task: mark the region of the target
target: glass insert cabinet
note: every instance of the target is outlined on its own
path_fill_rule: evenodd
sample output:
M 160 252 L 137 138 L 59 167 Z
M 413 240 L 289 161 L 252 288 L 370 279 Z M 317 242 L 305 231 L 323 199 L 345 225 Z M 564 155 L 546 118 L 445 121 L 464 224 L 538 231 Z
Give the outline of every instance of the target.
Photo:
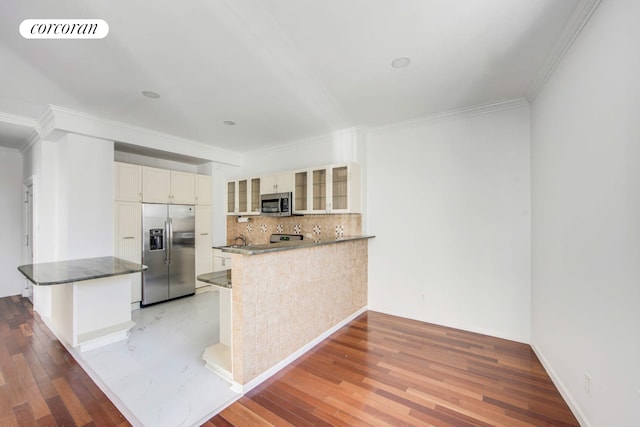
M 242 215 L 258 215 L 260 204 L 260 178 L 249 178 L 227 182 L 227 214 Z
M 347 163 L 294 171 L 294 213 L 361 213 L 361 178 L 360 165 L 353 163 Z
M 303 169 L 258 177 L 240 179 L 227 182 L 227 215 L 260 215 L 260 194 L 293 191 L 293 213 L 301 214 L 361 213 L 361 166 L 356 163 L 340 163 L 335 164 Z

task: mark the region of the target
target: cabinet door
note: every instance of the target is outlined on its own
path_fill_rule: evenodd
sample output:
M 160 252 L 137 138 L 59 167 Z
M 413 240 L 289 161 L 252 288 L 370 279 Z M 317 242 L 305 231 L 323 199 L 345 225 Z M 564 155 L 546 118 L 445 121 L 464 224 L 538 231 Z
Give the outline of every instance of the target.
M 327 187 L 328 189 L 327 180 L 327 169 L 322 168 L 320 169 L 315 169 L 311 171 L 311 194 L 312 204 L 311 208 L 313 212 L 322 213 L 328 213 L 329 209 L 327 202 Z
M 255 215 L 260 213 L 260 200 L 261 178 L 254 178 L 250 180 L 251 185 L 250 186 L 250 213 Z
M 237 181 L 237 197 L 238 201 L 237 212 L 240 214 L 246 214 L 249 210 L 249 204 L 248 206 L 249 198 L 249 182 L 246 178 L 241 180 Z
M 182 204 L 191 205 L 195 204 L 195 175 L 191 173 L 175 171 L 171 171 L 171 180 L 170 184 L 171 192 L 171 203 L 176 204 Z
M 202 175 L 198 174 L 196 177 L 196 198 L 195 202 L 199 205 L 212 205 L 212 184 L 211 177 L 207 175 Z
M 136 263 L 141 263 L 142 250 L 141 209 L 141 204 L 136 202 L 115 202 L 115 222 L 114 226 L 115 230 L 114 256 Z M 131 275 L 131 302 L 133 303 L 141 301 L 141 273 Z
M 269 194 L 276 193 L 277 191 L 278 175 L 274 174 L 275 175 L 260 176 L 261 183 L 260 188 L 260 194 Z
M 293 172 L 284 172 L 281 173 L 270 175 L 260 177 L 261 183 L 260 194 L 268 194 L 275 193 L 292 192 L 294 184 L 293 183 Z
M 171 185 L 171 172 L 168 170 L 142 166 L 142 185 L 143 191 L 142 198 L 144 202 L 153 203 L 170 203 Z
M 330 189 L 330 212 L 335 213 L 361 213 L 361 178 L 360 165 L 353 163 L 337 165 L 329 167 L 331 188 Z
M 277 186 L 276 188 L 278 193 L 289 192 L 293 192 L 294 188 L 294 179 L 293 172 L 285 172 L 277 175 Z
M 348 211 L 348 202 L 350 194 L 349 187 L 349 181 L 348 166 L 337 166 L 331 168 L 331 206 L 332 211 L 336 211 L 340 210 L 344 211 Z
M 212 243 L 211 239 L 212 223 L 212 210 L 211 206 L 200 205 L 202 206 L 196 206 L 195 213 L 195 230 L 196 236 L 195 241 L 196 273 L 196 277 L 201 274 L 209 273 L 213 271 L 212 258 Z M 196 281 L 196 287 L 204 286 L 206 284 Z
M 219 249 L 213 249 L 213 272 L 229 270 L 231 269 L 231 257 L 229 253 L 224 253 Z
M 115 200 L 120 201 L 140 202 L 142 194 L 142 167 L 138 165 L 134 165 L 125 163 L 115 162 L 114 164 L 115 186 L 114 190 L 115 196 Z
M 298 171 L 294 173 L 294 182 L 293 197 L 294 201 L 293 206 L 293 212 L 300 213 L 304 213 L 308 211 L 309 202 L 308 200 L 309 190 L 308 192 L 309 180 L 309 171 Z
M 238 212 L 236 201 L 236 188 L 237 186 L 235 181 L 231 181 L 227 183 L 227 214 L 233 214 Z

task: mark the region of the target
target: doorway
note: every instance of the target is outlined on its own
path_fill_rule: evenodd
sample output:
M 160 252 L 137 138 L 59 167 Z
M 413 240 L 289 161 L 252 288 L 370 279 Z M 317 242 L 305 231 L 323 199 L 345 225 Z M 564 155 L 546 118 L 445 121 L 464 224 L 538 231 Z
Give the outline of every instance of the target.
M 32 180 L 29 180 L 25 185 L 24 190 L 25 218 L 25 232 L 23 244 L 24 244 L 24 255 L 23 259 L 25 264 L 32 264 L 34 259 L 34 219 L 34 188 Z M 33 284 L 25 278 L 24 281 L 22 295 L 23 297 L 27 297 L 33 304 Z

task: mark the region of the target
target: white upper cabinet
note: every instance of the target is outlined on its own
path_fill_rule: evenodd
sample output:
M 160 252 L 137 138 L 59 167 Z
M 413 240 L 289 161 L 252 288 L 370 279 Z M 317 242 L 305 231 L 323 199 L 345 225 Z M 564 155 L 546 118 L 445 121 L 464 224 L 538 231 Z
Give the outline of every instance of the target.
M 142 167 L 138 165 L 126 164 L 128 163 L 114 162 L 115 188 L 114 187 L 115 200 L 129 202 L 140 202 L 142 199 Z
M 361 177 L 361 169 L 358 164 L 348 163 L 349 164 L 335 165 L 328 168 L 329 177 L 331 184 L 329 189 L 330 191 L 328 198 L 331 204 L 329 208 L 332 213 L 361 213 L 362 208 Z
M 259 214 L 260 208 L 260 195 L 265 194 L 289 192 L 293 192 L 293 212 L 297 214 L 361 213 L 362 206 L 361 179 L 361 169 L 358 163 L 341 163 L 332 165 L 268 175 L 258 178 L 229 181 L 227 185 L 227 213 L 231 215 L 242 215 Z
M 249 191 L 249 196 L 248 205 L 250 209 L 250 214 L 256 215 L 260 214 L 260 198 L 262 182 L 262 178 L 251 178 L 249 181 L 250 186 Z
M 227 182 L 227 214 L 234 215 L 258 215 L 260 212 L 260 193 L 262 186 L 262 178 L 247 178 L 234 181 Z
M 260 194 L 282 193 L 287 192 L 293 192 L 294 183 L 293 172 L 283 172 L 285 173 L 280 173 L 261 177 L 261 181 Z
M 195 175 L 187 172 L 171 171 L 170 175 L 171 203 L 176 204 L 182 204 L 191 205 L 195 204 Z
M 152 203 L 171 203 L 171 171 L 164 169 L 142 166 L 142 174 L 143 202 Z
M 309 182 L 310 170 L 300 170 L 294 172 L 293 204 L 293 212 L 302 214 L 310 211 L 309 198 Z
M 142 201 L 148 203 L 166 203 L 191 205 L 195 204 L 196 179 L 194 174 L 186 172 L 172 171 L 164 169 L 142 166 Z
M 212 181 L 210 176 L 206 175 L 201 175 L 199 174 L 195 176 L 196 182 L 196 190 L 195 203 L 199 205 L 212 205 Z
M 345 163 L 298 171 L 294 172 L 294 212 L 319 214 L 324 213 L 361 213 L 361 173 L 359 164 Z

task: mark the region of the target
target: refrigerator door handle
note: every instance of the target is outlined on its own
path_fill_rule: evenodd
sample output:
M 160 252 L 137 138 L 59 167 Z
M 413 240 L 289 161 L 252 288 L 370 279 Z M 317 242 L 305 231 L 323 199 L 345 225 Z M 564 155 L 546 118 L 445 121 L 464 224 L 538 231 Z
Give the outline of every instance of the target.
M 168 250 L 168 264 L 171 264 L 173 252 L 173 227 L 172 218 L 168 218 L 168 242 L 167 246 Z

